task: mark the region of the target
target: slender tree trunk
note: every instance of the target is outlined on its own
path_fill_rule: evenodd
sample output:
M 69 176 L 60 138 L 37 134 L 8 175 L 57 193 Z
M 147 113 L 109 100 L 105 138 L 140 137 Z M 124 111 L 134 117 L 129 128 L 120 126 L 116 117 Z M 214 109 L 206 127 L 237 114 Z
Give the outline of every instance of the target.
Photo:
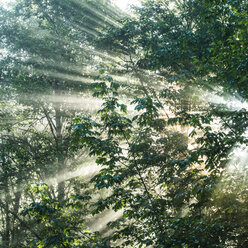
M 15 216 L 17 216 L 19 211 L 20 206 L 20 202 L 22 194 L 23 193 L 19 190 L 16 190 L 18 191 L 14 193 L 15 197 L 13 211 L 14 216 L 13 215 L 12 226 L 13 228 L 11 236 L 12 237 L 11 242 L 11 244 L 16 245 L 18 244 L 19 240 L 21 240 L 21 234 L 23 230 L 16 224 L 16 218 L 13 217 Z M 17 189 L 20 189 L 21 187 L 21 180 L 22 180 L 20 176 L 21 175 L 21 171 L 20 173 L 17 182 Z
M 3 239 L 3 244 L 4 242 L 5 247 L 9 247 L 10 243 L 10 235 L 11 231 L 10 233 L 11 225 L 11 218 L 9 213 L 10 203 L 9 205 L 10 196 L 8 190 L 8 182 L 6 181 L 8 181 L 6 178 L 5 189 L 5 195 L 6 193 L 5 198 L 6 207 L 5 218 L 5 227 Z
M 3 187 L 5 195 L 5 201 L 6 209 L 4 209 L 5 211 L 5 230 L 3 230 L 3 236 L 2 234 L 3 240 L 2 239 L 4 247 L 9 247 L 10 241 L 10 233 L 11 219 L 9 213 L 10 204 L 10 200 L 9 187 L 8 189 L 9 183 L 8 173 L 6 170 L 7 166 L 6 155 L 4 144 L 4 140 L 2 139 L 1 138 L 2 147 L 1 152 L 2 168 L 4 175 L 3 183 Z
M 63 150 L 63 138 L 62 131 L 63 125 L 62 116 L 61 103 L 55 103 L 55 121 L 56 135 L 57 155 L 57 159 L 58 165 L 57 174 L 64 170 L 65 164 L 65 160 Z M 62 182 L 58 182 L 58 186 L 57 191 L 58 195 L 58 199 L 60 202 L 64 200 L 65 196 L 65 183 L 63 180 Z M 57 81 L 54 86 L 54 91 L 55 95 L 59 94 L 59 87 Z

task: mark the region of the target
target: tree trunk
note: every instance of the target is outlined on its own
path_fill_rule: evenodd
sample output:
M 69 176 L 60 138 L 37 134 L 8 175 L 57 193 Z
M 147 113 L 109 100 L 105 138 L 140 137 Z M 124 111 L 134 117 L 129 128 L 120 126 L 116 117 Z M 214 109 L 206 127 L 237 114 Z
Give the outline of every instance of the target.
M 4 145 L 4 140 L 1 136 L 0 139 L 1 139 L 0 141 L 2 145 L 1 154 L 1 165 L 4 177 L 3 178 L 3 188 L 5 195 L 5 201 L 6 209 L 4 209 L 5 211 L 5 227 L 4 225 L 5 230 L 2 231 L 2 240 L 4 247 L 9 247 L 10 241 L 10 225 L 11 219 L 9 213 L 10 202 L 9 185 L 9 181 L 7 169 L 6 153 Z
M 59 103 L 55 103 L 55 121 L 56 135 L 57 155 L 57 161 L 58 163 L 57 174 L 64 170 L 65 164 L 65 159 L 63 149 L 63 138 L 62 133 L 63 123 L 62 118 L 61 103 L 57 102 Z M 64 200 L 65 196 L 65 183 L 63 180 L 62 182 L 58 182 L 57 195 L 58 193 L 58 199 L 61 203 Z M 54 93 L 55 95 L 59 94 L 59 87 L 57 81 L 54 86 Z
M 16 218 L 13 216 L 17 216 L 19 211 L 20 206 L 20 202 L 22 193 L 19 189 L 21 188 L 21 173 L 20 171 L 18 176 L 19 176 L 17 180 L 17 192 L 14 193 L 15 197 L 13 211 L 12 227 L 13 227 L 11 237 L 12 237 L 11 244 L 13 245 L 17 245 L 20 239 L 21 242 L 21 234 L 23 230 L 24 229 L 18 228 L 20 226 L 16 224 Z

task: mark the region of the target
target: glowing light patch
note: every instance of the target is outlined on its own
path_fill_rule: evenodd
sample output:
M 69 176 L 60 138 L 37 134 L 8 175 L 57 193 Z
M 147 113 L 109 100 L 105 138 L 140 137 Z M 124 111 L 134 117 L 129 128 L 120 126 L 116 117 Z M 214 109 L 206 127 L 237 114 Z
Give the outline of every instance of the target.
M 235 147 L 232 152 L 231 155 L 231 159 L 228 165 L 228 169 L 230 172 L 235 171 L 241 171 L 247 169 L 248 169 L 248 147 L 244 145 L 240 145 L 236 147 Z
M 216 93 L 205 92 L 197 90 L 197 93 L 201 100 L 214 105 L 222 105 L 226 107 L 224 111 L 241 111 L 248 112 L 248 102 L 237 94 L 232 95 L 224 94 L 219 95 L 218 92 L 221 93 L 221 89 L 216 89 Z M 229 161 L 227 165 L 227 172 L 231 173 L 235 173 L 244 171 L 248 171 L 248 145 L 244 144 L 236 143 L 232 150 L 229 154 Z M 211 123 L 212 131 L 219 132 L 223 124 L 221 120 L 216 119 L 215 121 Z M 248 139 L 248 127 L 241 137 Z
M 113 0 L 112 2 L 116 5 L 121 9 L 125 11 L 128 11 L 129 10 L 131 5 L 139 6 L 141 5 L 140 0 Z
M 16 2 L 16 0 L 0 0 L 0 6 L 6 9 L 11 9 L 11 8 Z
M 243 109 L 247 111 L 248 109 L 248 102 L 247 102 L 241 97 L 237 95 L 233 96 L 231 95 L 219 96 L 218 94 L 199 91 L 202 100 L 208 102 L 208 103 L 224 105 L 226 106 L 228 110 L 233 111 L 239 111 Z
M 100 169 L 99 165 L 98 167 L 92 160 L 94 159 L 85 159 L 85 162 L 80 165 L 79 168 L 74 171 L 62 171 L 57 175 L 55 177 L 46 179 L 45 182 L 46 184 L 51 185 L 55 185 L 58 183 L 69 180 L 75 178 L 80 177 L 85 178 L 90 180 L 94 174 L 96 174 Z

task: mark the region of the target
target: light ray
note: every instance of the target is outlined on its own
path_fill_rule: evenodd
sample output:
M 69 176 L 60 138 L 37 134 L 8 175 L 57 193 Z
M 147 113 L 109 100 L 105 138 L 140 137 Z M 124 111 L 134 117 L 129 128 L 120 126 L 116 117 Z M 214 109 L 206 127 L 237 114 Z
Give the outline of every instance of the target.
M 93 159 L 86 159 L 76 170 L 72 171 L 70 171 L 64 172 L 66 171 L 61 172 L 57 175 L 55 177 L 49 178 L 45 180 L 45 183 L 51 186 L 51 185 L 55 185 L 61 182 L 80 177 L 89 180 L 91 179 L 93 175 L 94 175 L 101 169 L 99 165 L 98 167 L 93 161 Z
M 101 17 L 102 19 L 108 23 L 117 27 L 121 27 L 121 24 L 115 20 L 113 20 L 107 16 L 105 16 L 100 12 L 98 10 L 94 9 L 88 4 L 85 2 L 80 1 L 78 0 L 74 0 L 75 2 L 85 8 L 86 8 L 97 16 Z
M 212 93 L 200 91 L 198 91 L 198 94 L 200 94 L 200 98 L 204 101 L 213 104 L 222 105 L 226 107 L 228 111 L 238 111 L 243 109 L 248 110 L 248 102 L 244 100 L 241 96 L 237 95 L 233 96 L 227 94 L 223 95 L 218 94 L 219 91 L 216 91 L 216 93 Z

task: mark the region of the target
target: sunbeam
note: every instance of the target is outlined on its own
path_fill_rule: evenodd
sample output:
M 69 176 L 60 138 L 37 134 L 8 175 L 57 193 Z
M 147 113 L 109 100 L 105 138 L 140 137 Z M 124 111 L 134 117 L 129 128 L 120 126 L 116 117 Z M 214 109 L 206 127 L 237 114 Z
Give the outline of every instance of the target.
M 199 95 L 201 100 L 208 103 L 217 105 L 221 105 L 225 107 L 227 111 L 238 111 L 242 109 L 248 110 L 248 102 L 243 99 L 242 97 L 237 94 L 235 96 L 226 94 L 217 89 L 215 92 L 216 93 L 204 91 L 197 91 L 197 95 Z

